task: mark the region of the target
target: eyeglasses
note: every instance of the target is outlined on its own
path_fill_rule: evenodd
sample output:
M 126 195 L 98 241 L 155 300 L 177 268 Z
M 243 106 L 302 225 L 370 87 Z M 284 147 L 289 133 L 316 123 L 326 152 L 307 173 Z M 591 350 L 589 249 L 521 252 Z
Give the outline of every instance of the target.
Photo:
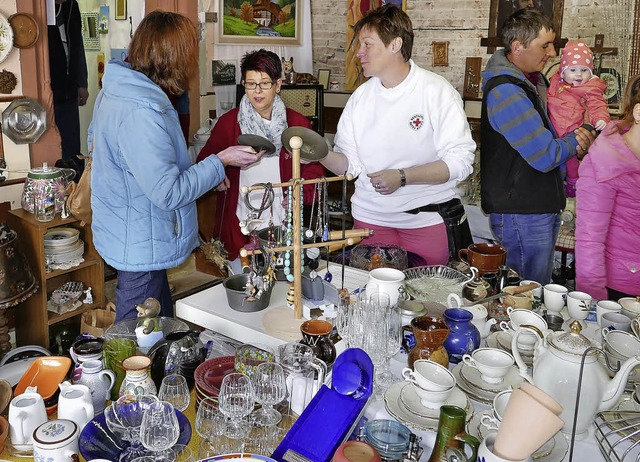
M 244 88 L 250 90 L 255 90 L 258 86 L 262 90 L 267 90 L 271 89 L 274 83 L 273 81 L 269 81 L 267 82 L 262 82 L 258 83 L 254 82 L 243 82 L 243 84 Z

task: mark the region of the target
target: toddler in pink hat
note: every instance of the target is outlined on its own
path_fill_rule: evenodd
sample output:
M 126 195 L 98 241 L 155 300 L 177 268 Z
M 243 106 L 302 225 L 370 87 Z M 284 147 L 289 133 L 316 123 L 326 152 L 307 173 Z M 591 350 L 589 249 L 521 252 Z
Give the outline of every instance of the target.
M 560 65 L 557 72 L 551 77 L 548 93 L 548 111 L 552 125 L 560 138 L 565 136 L 579 127 L 584 123 L 589 123 L 597 130 L 601 131 L 610 120 L 608 107 L 603 95 L 606 89 L 606 83 L 598 77 L 593 75 L 593 54 L 590 48 L 581 40 L 568 42 L 562 50 Z M 567 176 L 565 185 L 567 197 L 575 197 L 575 186 L 578 176 L 579 162 L 575 156 L 567 160 Z

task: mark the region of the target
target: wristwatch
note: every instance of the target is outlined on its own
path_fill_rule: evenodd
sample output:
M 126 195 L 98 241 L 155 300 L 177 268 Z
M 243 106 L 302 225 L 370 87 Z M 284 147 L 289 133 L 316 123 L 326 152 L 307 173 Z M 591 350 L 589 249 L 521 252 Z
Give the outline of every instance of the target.
M 406 186 L 406 177 L 405 173 L 403 169 L 399 169 L 400 177 L 400 187 L 402 187 Z

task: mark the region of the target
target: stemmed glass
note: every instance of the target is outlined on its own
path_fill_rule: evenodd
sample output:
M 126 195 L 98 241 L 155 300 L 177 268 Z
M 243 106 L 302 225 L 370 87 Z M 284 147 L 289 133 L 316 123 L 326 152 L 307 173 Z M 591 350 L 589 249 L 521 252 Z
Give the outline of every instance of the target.
M 150 405 L 144 412 L 140 429 L 140 437 L 142 445 L 156 456 L 161 456 L 163 452 L 175 445 L 178 440 L 180 432 L 178 419 L 174 408 L 169 402 L 159 401 Z
M 252 377 L 255 399 L 262 407 L 252 413 L 253 422 L 258 425 L 266 427 L 277 424 L 281 418 L 281 414 L 273 406 L 281 402 L 286 396 L 287 389 L 284 371 L 281 365 L 273 362 L 259 364 Z
M 390 366 L 391 358 L 397 354 L 401 347 L 402 343 L 402 317 L 399 305 L 395 305 L 388 308 L 386 312 L 386 334 L 383 339 L 386 340 L 386 344 L 385 359 L 380 371 L 378 379 L 381 387 L 385 389 L 398 380 L 391 371 Z
M 220 412 L 231 420 L 226 429 L 226 434 L 229 438 L 236 439 L 244 438 L 249 429 L 243 419 L 250 414 L 254 406 L 254 396 L 253 389 L 250 378 L 240 373 L 232 373 L 225 376 L 222 382 L 218 398 L 218 404 Z
M 201 400 L 196 414 L 195 427 L 196 431 L 208 444 L 212 449 L 222 444 L 218 439 L 224 434 L 226 426 L 226 419 L 218 410 L 218 406 L 217 401 L 213 398 L 209 397 Z M 222 452 L 221 447 L 218 447 L 218 454 Z M 204 457 L 199 456 L 200 459 L 208 457 Z
M 158 402 L 158 397 L 151 395 L 134 396 L 132 395 L 124 395 L 105 408 L 104 413 L 106 423 L 109 430 L 121 439 L 130 442 L 130 446 L 123 451 L 120 457 L 120 462 L 127 462 L 144 455 L 148 452 L 142 447 L 140 440 L 140 431 L 145 411 L 153 404 Z
M 175 462 L 193 462 L 195 461 L 194 457 L 193 452 L 187 445 L 181 444 L 175 444 L 171 449 L 174 455 L 173 460 Z
M 190 395 L 186 379 L 182 375 L 176 374 L 171 374 L 163 378 L 158 395 L 159 400 L 169 402 L 177 409 L 182 412 L 187 408 L 190 402 Z

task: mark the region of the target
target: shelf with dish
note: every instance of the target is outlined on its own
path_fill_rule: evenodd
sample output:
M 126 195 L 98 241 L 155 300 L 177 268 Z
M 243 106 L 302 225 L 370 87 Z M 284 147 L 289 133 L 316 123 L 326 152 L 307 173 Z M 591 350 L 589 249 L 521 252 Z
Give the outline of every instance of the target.
M 64 320 L 75 317 L 90 309 L 105 307 L 104 264 L 93 245 L 92 235 L 90 226 L 83 226 L 73 217 L 61 218 L 58 213 L 50 222 L 38 222 L 33 215 L 22 208 L 9 211 L 7 224 L 16 232 L 29 261 L 32 271 L 40 286 L 36 293 L 17 307 L 15 311 L 16 345 L 36 344 L 45 347 L 49 347 L 49 327 Z M 55 229 L 68 229 L 82 241 L 82 256 L 84 261 L 67 269 L 56 269 L 47 273 L 47 256 L 45 252 L 45 235 Z M 91 287 L 94 302 L 60 314 L 48 311 L 48 302 L 53 291 L 70 281 L 82 282 L 84 290 Z

